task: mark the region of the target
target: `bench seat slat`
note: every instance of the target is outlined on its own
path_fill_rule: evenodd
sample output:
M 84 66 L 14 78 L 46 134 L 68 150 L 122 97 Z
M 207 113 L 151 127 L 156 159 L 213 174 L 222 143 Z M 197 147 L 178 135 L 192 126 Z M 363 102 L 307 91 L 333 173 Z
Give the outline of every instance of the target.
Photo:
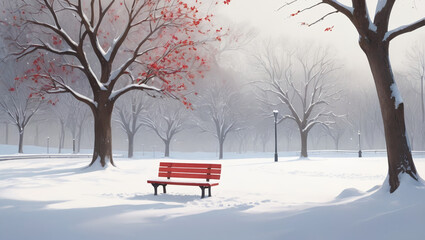
M 203 174 L 185 173 L 178 173 L 170 172 L 172 173 L 163 172 L 159 172 L 158 176 L 160 177 L 183 178 L 187 178 L 206 179 L 220 179 L 220 175 L 208 174 Z
M 169 185 L 176 185 L 195 186 L 206 186 L 204 187 L 216 186 L 220 184 L 217 182 L 205 182 L 207 181 L 201 182 L 183 181 L 170 180 L 164 179 L 166 180 L 163 179 L 159 180 L 148 180 L 148 183 L 166 184 Z
M 221 169 L 221 164 L 213 164 L 195 163 L 177 163 L 165 162 L 161 162 L 160 164 L 161 168 L 162 166 L 173 167 L 178 167 L 195 168 L 214 168 Z
M 221 169 L 215 169 L 197 168 L 186 168 L 168 167 L 160 167 L 159 170 L 159 172 L 166 172 L 185 173 L 204 173 L 219 174 L 221 173 Z

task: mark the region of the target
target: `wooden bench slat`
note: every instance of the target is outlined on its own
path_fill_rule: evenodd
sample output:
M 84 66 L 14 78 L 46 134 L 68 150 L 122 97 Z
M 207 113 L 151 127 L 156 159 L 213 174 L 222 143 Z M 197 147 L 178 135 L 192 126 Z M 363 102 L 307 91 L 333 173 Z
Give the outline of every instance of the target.
M 221 169 L 214 169 L 196 168 L 185 168 L 167 167 L 160 167 L 159 170 L 160 172 L 164 172 L 189 173 L 204 173 L 219 174 L 221 173 Z
M 162 162 L 161 161 L 160 166 L 175 167 L 179 167 L 196 168 L 217 168 L 221 169 L 221 164 L 212 164 L 194 163 L 176 163 L 166 162 Z
M 160 184 L 175 185 L 193 186 L 207 186 L 205 187 L 213 186 L 217 186 L 220 184 L 217 182 L 210 183 L 208 182 L 203 183 L 191 182 L 178 182 L 168 181 L 152 180 L 148 180 L 148 183 L 156 183 Z
M 160 172 L 158 175 L 159 177 L 176 178 L 188 178 L 207 179 L 211 179 L 218 180 L 220 179 L 220 175 L 216 175 L 212 174 L 208 175 L 209 174 L 202 174 L 184 173 L 175 173 L 171 172 L 171 173 Z

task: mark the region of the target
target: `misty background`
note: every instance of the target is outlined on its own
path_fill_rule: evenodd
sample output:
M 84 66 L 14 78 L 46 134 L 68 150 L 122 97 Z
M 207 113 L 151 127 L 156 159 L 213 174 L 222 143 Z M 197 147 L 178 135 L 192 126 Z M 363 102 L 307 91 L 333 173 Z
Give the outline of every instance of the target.
M 351 24 L 342 16 L 334 15 L 311 27 L 301 26 L 300 22 L 311 22 L 321 17 L 328 9 L 324 8 L 319 11 L 313 11 L 294 17 L 289 15 L 299 10 L 295 5 L 278 10 L 287 1 L 260 1 L 233 0 L 229 6 L 221 7 L 216 17 L 219 25 L 229 29 L 228 33 L 217 46 L 217 51 L 213 53 L 215 62 L 203 80 L 198 78 L 194 87 L 195 94 L 188 100 L 194 107 L 189 109 L 179 102 L 165 99 L 152 99 L 144 94 L 140 96 L 127 95 L 118 101 L 113 118 L 113 146 L 115 150 L 127 150 L 129 141 L 119 110 L 128 117 L 134 110 L 132 103 L 142 103 L 137 123 L 144 123 L 134 136 L 134 152 L 164 152 L 164 142 L 160 136 L 167 124 L 163 117 L 174 112 L 180 121 L 178 133 L 172 138 L 170 143 L 171 157 L 175 151 L 218 152 L 219 143 L 214 135 L 213 111 L 218 110 L 226 122 L 234 123 L 224 142 L 224 152 L 270 152 L 274 150 L 274 122 L 272 110 L 279 109 L 281 119 L 289 110 L 272 94 L 268 94 L 264 84 L 269 77 L 258 59 L 267 56 L 267 47 L 283 54 L 274 56 L 277 60 L 289 57 L 313 59 L 312 52 L 323 51 L 333 64 L 334 71 L 323 79 L 335 94 L 326 109 L 338 117 L 323 120 L 328 127 L 317 126 L 311 129 L 308 138 L 308 150 L 324 149 L 359 150 L 359 131 L 361 149 L 385 149 L 385 140 L 378 100 L 367 60 L 357 44 L 358 36 Z M 68 96 L 59 96 L 54 104 L 43 104 L 25 128 L 24 145 L 46 146 L 49 137 L 50 148 L 71 149 L 74 138 L 81 149 L 91 149 L 93 145 L 93 121 L 89 108 Z M 421 87 L 425 66 L 425 31 L 421 29 L 403 36 L 393 42 L 390 49 L 390 56 L 398 85 L 405 104 L 406 123 L 412 150 L 425 150 L 425 125 Z M 397 2 L 390 29 L 415 21 L 425 10 L 425 2 L 409 0 Z M 278 124 L 278 151 L 300 151 L 300 136 L 298 128 L 293 121 L 285 120 Z M 0 144 L 18 145 L 18 135 L 17 127 L 8 119 L 7 113 L 0 112 Z M 288 70 L 290 63 L 294 84 L 303 79 L 303 68 L 293 59 L 287 61 L 281 67 Z M 10 61 L 2 66 L 2 73 L 11 80 L 22 70 Z M 1 86 L 1 99 L 9 99 L 10 87 L 7 83 Z M 150 120 L 157 123 L 157 129 L 147 124 Z M 328 27 L 333 27 L 332 31 L 323 31 Z

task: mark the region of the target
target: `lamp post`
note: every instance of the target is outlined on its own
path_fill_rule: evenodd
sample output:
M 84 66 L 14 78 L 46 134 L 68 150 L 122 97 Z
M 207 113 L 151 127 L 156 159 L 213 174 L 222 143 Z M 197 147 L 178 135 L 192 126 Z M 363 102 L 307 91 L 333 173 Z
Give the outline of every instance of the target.
M 277 144 L 277 120 L 278 110 L 273 110 L 274 119 L 275 127 L 275 148 L 274 161 L 277 162 L 278 162 Z
M 72 142 L 73 146 L 72 145 L 73 149 L 73 154 L 77 153 L 76 152 L 76 143 L 74 138 Z
M 359 143 L 359 148 L 358 157 L 361 158 L 362 157 L 361 144 L 361 133 L 359 129 L 358 133 Z

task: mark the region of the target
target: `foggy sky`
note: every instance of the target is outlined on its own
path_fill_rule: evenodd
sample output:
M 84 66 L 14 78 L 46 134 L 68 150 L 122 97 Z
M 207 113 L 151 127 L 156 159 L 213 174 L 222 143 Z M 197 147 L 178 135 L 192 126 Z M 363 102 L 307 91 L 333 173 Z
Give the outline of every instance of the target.
M 229 6 L 221 4 L 216 15 L 219 25 L 224 25 L 228 23 L 230 27 L 245 25 L 253 27 L 257 36 L 256 42 L 272 39 L 290 42 L 294 45 L 305 46 L 312 42 L 316 42 L 332 48 L 343 65 L 343 76 L 354 75 L 350 77 L 362 87 L 372 87 L 373 82 L 367 60 L 358 44 L 358 34 L 346 17 L 341 14 L 335 14 L 312 27 L 301 26 L 300 22 L 313 22 L 329 11 L 330 7 L 322 7 L 306 12 L 295 17 L 289 17 L 289 15 L 301 9 L 310 2 L 316 2 L 316 0 L 299 0 L 300 4 L 277 11 L 287 0 L 232 0 Z M 393 40 L 391 45 L 390 54 L 394 70 L 399 71 L 405 70 L 407 61 L 406 54 L 417 43 L 425 44 L 425 26 L 413 32 L 405 34 Z M 399 0 L 394 9 L 390 25 L 390 29 L 413 22 L 424 16 L 425 8 L 425 0 Z M 149 132 L 145 131 L 137 135 L 135 151 L 148 151 L 155 147 L 159 152 L 163 148 L 160 140 Z M 202 143 L 197 150 L 202 151 L 209 151 L 217 149 L 215 139 L 203 134 L 197 134 L 197 142 Z M 191 131 L 178 135 L 171 146 L 172 150 L 186 150 L 185 147 L 192 150 L 186 143 L 195 132 Z M 58 130 L 54 127 L 49 126 L 50 131 L 44 132 L 40 131 L 40 145 L 46 144 L 46 136 L 50 136 L 52 146 L 56 146 L 56 141 Z M 127 144 L 124 133 L 114 128 L 114 148 L 126 149 Z M 235 61 L 233 65 L 238 73 L 246 73 L 245 69 L 252 69 L 252 62 Z M 27 130 L 25 144 L 35 144 L 35 124 L 30 124 Z M 238 141 L 237 137 L 231 135 L 224 150 L 237 149 L 236 145 L 231 145 Z M 92 136 L 83 136 L 83 148 L 91 148 Z M 357 143 L 355 139 L 350 138 L 342 148 L 355 148 Z M 367 0 L 372 17 L 375 11 L 376 0 Z M 9 131 L 11 142 L 16 143 L 15 129 L 11 126 Z M 293 142 L 293 146 L 286 146 L 284 148 L 298 150 L 298 141 L 286 141 L 289 143 Z M 385 147 L 383 141 L 376 140 L 379 144 L 372 147 L 379 148 Z M 67 132 L 66 146 L 70 148 L 71 140 Z M 333 32 L 325 32 L 324 28 L 334 26 Z M 91 122 L 86 129 L 87 134 L 92 132 Z M 330 141 L 322 146 L 317 146 L 320 148 L 332 146 Z M 348 6 L 352 0 L 341 0 Z M 41 123 L 40 129 L 45 129 L 47 123 Z M 261 151 L 256 145 L 255 151 Z M 4 132 L 3 126 L 0 132 Z M 268 148 L 273 146 L 268 144 Z
M 326 6 L 321 6 L 305 12 L 294 17 L 289 17 L 291 13 L 296 12 L 306 6 L 317 1 L 313 0 L 300 0 L 298 4 L 294 4 L 281 10 L 277 11 L 288 0 L 232 0 L 229 6 L 220 7 L 220 14 L 218 18 L 227 19 L 231 22 L 246 24 L 255 28 L 259 38 L 269 39 L 270 38 L 286 38 L 293 42 L 308 42 L 310 41 L 319 42 L 336 50 L 339 58 L 343 59 L 346 70 L 368 69 L 367 59 L 358 45 L 358 34 L 347 18 L 341 14 L 334 14 L 330 16 L 323 21 L 311 27 L 301 26 L 300 22 L 313 22 L 321 17 L 333 8 Z M 414 44 L 424 40 L 425 38 L 425 27 L 401 36 L 395 39 L 391 42 L 390 55 L 393 66 L 395 70 L 402 70 L 406 64 L 406 51 L 410 50 Z M 413 0 L 399 0 L 394 7 L 390 24 L 390 29 L 413 22 L 423 17 L 425 10 L 425 1 Z M 371 17 L 372 19 L 375 11 L 377 0 L 367 0 Z M 334 26 L 333 32 L 325 32 L 324 28 Z M 365 71 L 365 77 L 371 80 L 371 76 L 370 71 Z M 351 6 L 351 0 L 341 0 L 342 3 Z

